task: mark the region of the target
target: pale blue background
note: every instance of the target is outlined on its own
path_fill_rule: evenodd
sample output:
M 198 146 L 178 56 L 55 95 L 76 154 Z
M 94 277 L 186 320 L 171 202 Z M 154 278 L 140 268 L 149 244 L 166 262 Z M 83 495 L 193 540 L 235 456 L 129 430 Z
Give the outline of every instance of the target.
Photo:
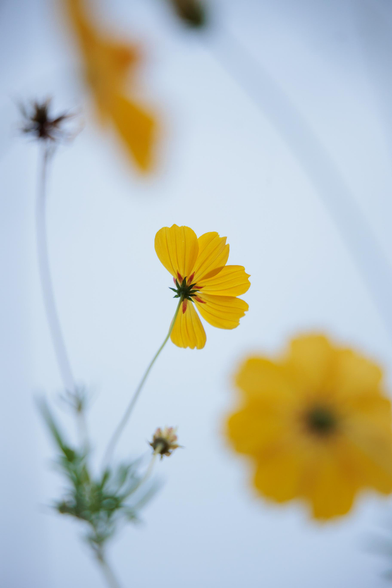
M 356 215 L 340 215 L 345 241 L 319 195 L 340 204 L 333 178 L 314 166 L 312 143 L 297 141 L 304 129 L 282 120 L 269 74 L 301 117 L 346 183 L 356 211 L 362 213 L 384 256 L 392 263 L 391 205 L 392 78 L 391 67 L 392 12 L 389 0 L 219 0 L 211 3 L 215 31 L 200 36 L 182 29 L 159 0 L 114 0 L 102 3 L 103 20 L 146 44 L 147 64 L 138 77 L 140 95 L 161 113 L 164 129 L 158 173 L 144 180 L 131 168 L 114 140 L 98 131 L 84 94 L 73 76 L 75 55 L 56 3 L 42 0 L 1 0 L 0 5 L 1 104 L 0 113 L 0 390 L 1 504 L 0 585 L 5 588 L 100 588 L 104 582 L 78 538 L 77 524 L 52 514 L 46 506 L 60 491 L 61 481 L 49 467 L 53 452 L 34 405 L 34 397 L 44 390 L 53 399 L 61 384 L 44 315 L 35 255 L 34 204 L 37 176 L 38 148 L 17 135 L 18 118 L 13 101 L 53 96 L 56 109 L 72 107 L 85 113 L 85 129 L 71 146 L 60 148 L 51 173 L 48 216 L 51 262 L 61 318 L 76 376 L 97 394 L 89 420 L 98 458 L 150 359 L 164 337 L 175 307 L 168 288 L 171 279 L 156 257 L 152 243 L 157 229 L 174 223 L 190 225 L 198 234 L 213 230 L 229 237 L 232 264 L 244 264 L 253 284 L 245 297 L 251 308 L 238 329 L 230 333 L 206 326 L 208 341 L 204 351 L 184 351 L 169 345 L 156 365 L 118 449 L 118 457 L 145 452 L 147 440 L 158 425 L 178 424 L 180 441 L 185 447 L 156 468 L 165 486 L 144 513 L 144 525 L 126 530 L 109 553 L 123 587 L 204 588 L 218 587 L 378 588 L 385 585 L 381 575 L 389 563 L 372 552 L 372 537 L 384 527 L 392 506 L 374 496 L 360 498 L 350 516 L 324 526 L 313 522 L 302 505 L 275 506 L 255 497 L 249 483 L 249 466 L 229 451 L 222 433 L 225 414 L 236 404 L 230 379 L 242 357 L 253 350 L 274 354 L 284 347 L 288 338 L 301 331 L 323 330 L 339 342 L 361 349 L 391 372 L 391 339 L 345 243 L 356 245 L 368 275 L 380 266 L 357 234 Z M 222 67 L 220 60 L 228 49 L 226 30 L 243 44 L 261 67 L 259 82 L 230 57 L 228 63 L 250 82 L 250 90 L 263 98 L 261 110 Z M 388 300 L 389 282 L 384 274 L 380 283 L 383 304 Z M 64 414 L 69 430 L 73 422 Z

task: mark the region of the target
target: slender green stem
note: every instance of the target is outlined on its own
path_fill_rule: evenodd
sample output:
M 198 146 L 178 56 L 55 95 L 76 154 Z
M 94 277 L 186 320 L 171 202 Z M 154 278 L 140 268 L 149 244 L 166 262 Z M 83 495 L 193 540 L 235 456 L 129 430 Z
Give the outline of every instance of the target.
M 140 482 L 140 485 L 142 485 L 150 476 L 153 470 L 158 453 L 155 451 L 152 456 L 150 463 L 143 477 Z
M 158 453 L 154 452 L 151 459 L 149 464 L 143 476 L 137 484 L 134 490 L 135 491 L 138 489 L 147 481 L 151 474 L 153 470 L 156 460 Z
M 36 206 L 36 231 L 37 247 L 39 271 L 44 305 L 55 354 L 62 379 L 65 387 L 68 392 L 72 394 L 77 394 L 77 388 L 72 370 L 70 361 L 63 334 L 57 309 L 49 260 L 46 215 L 48 165 L 53 152 L 50 146 L 46 145 L 43 147 L 42 164 Z M 88 450 L 89 446 L 87 426 L 84 409 L 77 409 L 76 414 L 77 425 L 79 432 L 81 446 Z
M 80 444 L 85 450 L 88 454 L 90 447 L 89 438 L 85 410 L 81 409 L 76 412 L 77 427 L 78 429 Z
M 180 298 L 167 335 L 162 344 L 154 356 L 142 378 L 119 424 L 114 432 L 112 437 L 108 445 L 104 460 L 104 465 L 108 465 L 112 456 L 116 444 L 130 416 L 145 383 L 150 372 L 155 362 L 168 341 L 173 330 L 175 322 L 183 300 L 184 299 Z
M 101 567 L 102 571 L 107 583 L 110 588 L 120 588 L 120 585 L 112 570 L 107 561 L 103 553 L 102 552 L 96 557 Z
M 36 232 L 37 248 L 39 271 L 44 305 L 52 341 L 60 373 L 64 383 L 65 388 L 70 391 L 74 391 L 76 387 L 72 370 L 59 319 L 54 292 L 49 260 L 47 236 L 46 215 L 46 204 L 47 198 L 46 193 L 48 164 L 52 151 L 49 146 L 45 144 L 43 150 L 42 165 L 36 204 Z

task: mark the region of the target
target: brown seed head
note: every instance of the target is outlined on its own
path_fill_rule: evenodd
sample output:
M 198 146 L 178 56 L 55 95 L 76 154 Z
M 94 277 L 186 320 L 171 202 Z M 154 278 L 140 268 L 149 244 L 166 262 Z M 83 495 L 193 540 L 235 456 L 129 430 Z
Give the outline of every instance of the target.
M 25 120 L 21 130 L 23 133 L 31 135 L 38 140 L 42 140 L 56 142 L 66 139 L 71 138 L 71 134 L 63 128 L 63 123 L 74 115 L 65 113 L 55 117 L 50 115 L 50 106 L 51 100 L 48 99 L 40 103 L 33 101 L 29 109 L 22 105 L 20 107 L 21 112 Z
M 178 439 L 176 433 L 176 428 L 166 426 L 162 430 L 161 428 L 157 428 L 153 436 L 152 442 L 148 443 L 153 449 L 155 454 L 161 455 L 161 460 L 164 455 L 169 456 L 177 448 L 181 446 L 176 443 Z

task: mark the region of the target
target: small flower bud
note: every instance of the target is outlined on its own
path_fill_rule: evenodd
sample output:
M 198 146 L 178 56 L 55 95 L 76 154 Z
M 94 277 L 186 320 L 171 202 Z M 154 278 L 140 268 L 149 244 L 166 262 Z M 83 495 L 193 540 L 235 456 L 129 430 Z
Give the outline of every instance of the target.
M 176 443 L 178 439 L 176 433 L 177 428 L 169 427 L 166 426 L 162 429 L 158 427 L 154 434 L 152 440 L 149 444 L 153 449 L 155 454 L 161 455 L 161 460 L 164 455 L 169 456 L 177 448 L 181 446 Z

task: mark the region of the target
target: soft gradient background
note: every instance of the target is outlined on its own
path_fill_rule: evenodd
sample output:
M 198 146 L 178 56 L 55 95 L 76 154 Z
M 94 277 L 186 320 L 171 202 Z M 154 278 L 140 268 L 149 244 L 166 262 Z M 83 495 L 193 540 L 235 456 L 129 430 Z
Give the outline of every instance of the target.
M 273 354 L 284 347 L 288 338 L 301 331 L 322 330 L 339 342 L 358 348 L 384 365 L 391 384 L 391 315 L 381 318 L 358 269 L 358 260 L 388 309 L 389 280 L 363 235 L 366 226 L 385 258 L 392 262 L 391 204 L 392 86 L 392 9 L 389 0 L 211 0 L 212 27 L 204 33 L 187 32 L 172 16 L 162 0 L 115 0 L 98 2 L 104 22 L 145 45 L 147 64 L 138 77 L 140 95 L 161 114 L 162 132 L 156 173 L 146 179 L 137 175 L 112 136 L 96 128 L 87 95 L 75 77 L 75 50 L 56 0 L 0 0 L 0 269 L 0 388 L 1 392 L 0 579 L 1 588 L 99 588 L 105 585 L 87 550 L 78 540 L 78 526 L 68 519 L 54 515 L 47 506 L 60 493 L 62 483 L 51 467 L 53 449 L 33 402 L 43 391 L 54 401 L 62 386 L 51 344 L 37 276 L 34 223 L 38 147 L 19 136 L 16 102 L 53 95 L 55 109 L 72 107 L 84 113 L 85 128 L 72 145 L 60 148 L 50 174 L 48 215 L 51 265 L 62 324 L 76 376 L 96 393 L 89 420 L 98 460 L 149 360 L 164 338 L 176 305 L 168 289 L 171 279 L 154 254 L 153 239 L 158 228 L 175 223 L 189 225 L 199 234 L 212 230 L 228 236 L 231 249 L 230 263 L 245 265 L 253 285 L 245 297 L 251 308 L 238 329 L 230 333 L 206 326 L 208 340 L 204 351 L 182 350 L 168 345 L 151 375 L 116 454 L 139 456 L 157 425 L 178 425 L 180 442 L 186 446 L 156 468 L 164 487 L 143 514 L 143 525 L 127 528 L 111 547 L 110 558 L 123 587 L 204 588 L 218 587 L 378 588 L 386 585 L 381 576 L 390 563 L 373 553 L 373 538 L 387 523 L 392 504 L 373 496 L 363 496 L 348 517 L 323 525 L 314 523 L 302 505 L 276 506 L 256 497 L 249 483 L 249 465 L 229 451 L 222 432 L 226 413 L 236 404 L 231 377 L 242 357 L 252 350 Z M 251 68 L 243 67 L 242 47 L 252 56 Z M 74 432 L 70 416 L 60 414 L 68 430 Z M 229 73 L 238 72 L 246 92 Z M 302 115 L 293 125 L 292 112 Z

